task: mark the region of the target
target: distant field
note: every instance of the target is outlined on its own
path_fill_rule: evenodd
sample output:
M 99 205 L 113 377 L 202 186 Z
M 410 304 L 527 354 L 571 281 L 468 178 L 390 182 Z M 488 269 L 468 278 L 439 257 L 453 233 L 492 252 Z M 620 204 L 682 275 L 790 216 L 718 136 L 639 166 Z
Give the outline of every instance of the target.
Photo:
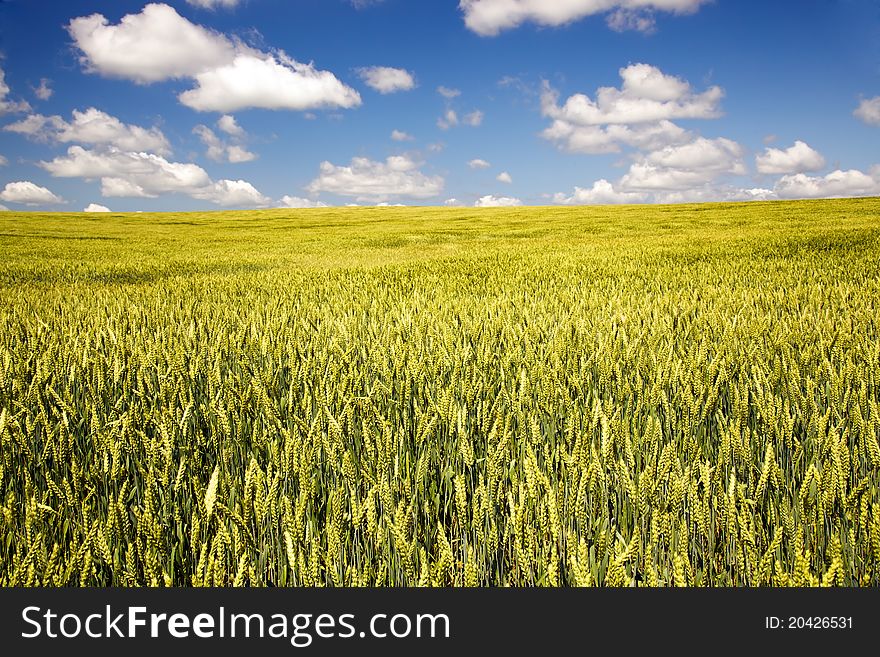
M 637 207 L 471 209 L 371 208 L 168 214 L 0 214 L 0 585 L 484 585 L 846 585 L 880 585 L 880 199 Z

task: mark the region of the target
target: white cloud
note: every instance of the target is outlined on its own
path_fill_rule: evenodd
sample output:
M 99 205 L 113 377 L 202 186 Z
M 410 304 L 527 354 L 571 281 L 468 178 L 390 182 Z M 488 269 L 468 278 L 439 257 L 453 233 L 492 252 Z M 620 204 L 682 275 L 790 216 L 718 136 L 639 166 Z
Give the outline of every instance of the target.
M 391 134 L 391 139 L 395 141 L 401 142 L 406 141 L 410 141 L 414 140 L 414 137 L 406 132 L 394 129 Z
M 852 114 L 867 124 L 872 125 L 880 126 L 880 96 L 861 100 L 858 107 Z
M 462 204 L 455 198 L 449 198 L 444 201 L 444 206 L 453 207 L 460 207 Z
M 479 158 L 469 160 L 468 165 L 471 169 L 485 169 L 491 166 L 489 162 Z
M 154 3 L 145 6 L 140 14 L 126 14 L 117 25 L 111 25 L 106 17 L 98 13 L 72 19 L 67 29 L 82 54 L 80 61 L 88 71 L 108 76 L 126 78 L 141 83 L 150 83 L 172 78 L 192 77 L 197 74 L 232 62 L 240 46 L 223 35 L 190 22 L 166 4 Z
M 234 116 L 228 115 L 223 115 L 217 122 L 217 127 L 222 131 L 231 136 L 240 138 L 245 136 L 245 131 L 238 125 Z
M 592 188 L 575 187 L 573 194 L 569 195 L 558 193 L 553 196 L 554 203 L 570 205 L 600 205 L 630 203 L 640 203 L 646 201 L 647 195 L 643 193 L 624 192 L 616 189 L 613 184 L 603 178 L 593 183 Z
M 516 27 L 526 22 L 531 22 L 545 26 L 560 26 L 591 15 L 613 11 L 621 11 L 651 21 L 652 11 L 663 11 L 677 14 L 692 13 L 709 0 L 493 0 L 460 0 L 459 6 L 463 13 L 466 26 L 471 30 L 483 36 L 494 36 L 503 30 Z M 609 23 L 617 29 L 626 28 L 640 28 L 638 23 L 631 26 L 612 16 Z
M 417 162 L 405 155 L 388 157 L 384 162 L 373 161 L 363 157 L 354 157 L 348 166 L 337 166 L 328 161 L 321 162 L 319 175 L 305 188 L 312 194 L 324 192 L 353 197 L 360 201 L 382 202 L 395 197 L 426 198 L 435 196 L 442 192 L 445 180 L 439 176 L 429 176 L 421 172 Z
M 106 206 L 94 203 L 91 203 L 83 209 L 83 212 L 90 213 L 107 213 L 112 211 Z
M 510 197 L 500 197 L 492 195 L 486 195 L 477 200 L 474 205 L 476 207 L 508 207 L 521 206 L 522 204 L 521 199 Z
M 481 125 L 484 117 L 483 111 L 475 110 L 465 115 L 460 119 L 456 111 L 452 109 L 447 109 L 441 117 L 437 121 L 437 126 L 445 131 L 460 124 L 459 123 L 473 127 L 477 127 Z
M 208 127 L 200 124 L 193 128 L 193 133 L 197 135 L 207 148 L 206 155 L 209 159 L 219 162 L 240 163 L 252 161 L 258 157 L 241 146 L 236 144 L 231 145 L 222 140 Z
M 281 207 L 294 208 L 324 208 L 329 207 L 326 203 L 319 201 L 315 201 L 305 198 L 294 196 L 284 195 L 281 200 Z
M 870 196 L 880 195 L 880 165 L 876 165 L 868 174 L 858 170 L 836 170 L 822 177 L 815 177 L 800 173 L 783 176 L 776 184 L 774 190 L 780 198 L 824 198 Z
M 557 94 L 546 85 L 542 97 L 542 110 L 546 116 L 567 121 L 577 125 L 627 124 L 653 122 L 669 119 L 708 119 L 720 117 L 721 113 L 719 105 L 724 93 L 720 87 L 714 85 L 701 93 L 694 93 L 689 83 L 677 77 L 666 74 L 656 67 L 641 62 L 618 69 L 623 82 L 620 88 L 602 87 L 597 90 L 595 100 L 584 94 L 574 94 L 561 106 L 557 105 Z
M 0 166 L 5 166 L 9 163 L 8 162 L 7 158 L 2 155 L 0 155 Z
M 148 129 L 135 125 L 125 124 L 115 117 L 92 107 L 83 111 L 73 110 L 70 123 L 58 115 L 50 116 L 33 114 L 20 121 L 5 126 L 3 130 L 24 135 L 35 139 L 65 143 L 79 143 L 93 145 L 110 145 L 125 150 L 138 151 L 142 150 L 165 154 L 169 153 L 171 149 L 167 139 L 160 129 L 155 127 Z
M 448 100 L 458 97 L 462 93 L 458 89 L 446 87 L 442 85 L 437 87 L 437 92 L 442 96 Z
M 238 145 L 229 145 L 227 149 L 228 162 L 233 163 L 243 163 L 252 161 L 256 159 L 257 155 L 247 150 L 243 147 Z
M 637 161 L 632 164 L 628 172 L 621 180 L 621 188 L 625 191 L 670 191 L 687 189 L 708 183 L 725 174 L 742 175 L 747 172 L 742 160 L 743 150 L 739 144 L 726 138 L 710 139 L 699 137 L 690 142 L 682 145 L 668 146 L 640 157 Z
M 60 156 L 39 164 L 55 177 L 91 179 L 100 179 L 103 197 L 133 197 L 154 198 L 163 194 L 180 193 L 197 199 L 206 200 L 222 205 L 266 205 L 270 200 L 258 192 L 249 182 L 228 180 L 212 181 L 206 171 L 196 164 L 171 162 L 158 155 L 141 152 L 128 152 L 112 147 L 94 150 L 88 150 L 78 146 L 70 146 L 66 156 Z
M 507 172 L 503 171 L 496 176 L 496 180 L 500 182 L 508 184 L 512 184 L 512 179 L 511 175 Z
M 194 76 L 197 86 L 178 95 L 181 103 L 198 111 L 230 112 L 246 108 L 305 110 L 326 107 L 352 108 L 361 105 L 361 98 L 357 91 L 339 81 L 331 72 L 316 69 L 313 64 L 303 64 L 280 54 L 278 58 L 270 55 L 264 58 L 241 53 L 229 64 L 199 73 Z
M 82 54 L 80 61 L 88 71 L 112 77 L 120 77 L 144 84 L 177 78 L 193 78 L 197 86 L 178 95 L 180 102 L 198 111 L 229 112 L 244 108 L 305 110 L 323 107 L 353 107 L 361 104 L 359 93 L 341 82 L 331 72 L 318 70 L 313 64 L 303 64 L 288 57 L 281 51 L 265 53 L 246 46 L 242 42 L 190 22 L 168 5 L 152 2 L 138 14 L 128 14 L 113 26 L 101 13 L 70 20 L 68 30 Z
M 25 112 L 30 110 L 30 105 L 25 101 L 12 101 L 7 99 L 10 89 L 5 81 L 5 71 L 0 67 L 0 115 L 8 113 Z
M 444 130 L 446 130 L 459 124 L 458 114 L 452 109 L 447 109 L 442 117 L 438 118 L 437 123 L 438 127 Z
M 18 181 L 8 183 L 0 194 L 0 199 L 9 202 L 24 204 L 29 206 L 53 204 L 59 204 L 65 202 L 62 198 L 56 195 L 48 189 L 29 181 Z
M 9 208 L 0 204 L 0 211 L 9 211 Z
M 194 190 L 189 194 L 198 199 L 207 200 L 213 203 L 224 206 L 265 206 L 270 203 L 270 199 L 262 194 L 249 182 L 242 180 L 229 180 L 225 179 L 215 182 L 207 187 Z
M 620 8 L 607 15 L 606 24 L 613 30 L 617 32 L 631 31 L 637 31 L 649 34 L 654 32 L 656 28 L 656 23 L 653 12 L 644 10 Z
M 46 78 L 42 78 L 38 87 L 34 88 L 34 94 L 39 99 L 45 101 L 50 99 L 54 92 L 50 85 L 51 85 L 51 81 Z
M 545 82 L 541 98 L 542 114 L 553 121 L 540 135 L 566 151 L 584 153 L 611 153 L 620 151 L 623 145 L 645 150 L 655 150 L 666 145 L 686 142 L 693 136 L 670 119 L 711 119 L 721 116 L 720 102 L 724 94 L 720 87 L 714 86 L 701 93 L 694 92 L 689 83 L 677 77 L 666 74 L 654 66 L 638 63 L 619 69 L 622 82 L 621 88 L 602 87 L 597 90 L 595 99 L 580 93 L 570 96 L 563 104 L 559 105 L 559 94 Z
M 368 86 L 382 94 L 386 94 L 413 89 L 416 85 L 414 77 L 410 72 L 404 69 L 380 66 L 358 68 L 358 72 L 361 78 Z
M 234 8 L 239 4 L 240 0 L 186 0 L 188 4 L 205 9 L 215 9 L 219 7 Z
M 463 118 L 463 123 L 470 126 L 477 127 L 481 125 L 484 117 L 484 113 L 478 109 L 467 114 Z
M 606 126 L 579 126 L 564 120 L 556 120 L 540 134 L 544 139 L 556 143 L 558 147 L 565 151 L 575 153 L 596 154 L 615 153 L 620 151 L 623 145 L 643 150 L 655 150 L 671 144 L 683 143 L 692 138 L 692 134 L 675 124 L 667 120 L 651 123 L 628 125 L 615 124 Z
M 786 149 L 767 148 L 763 154 L 756 156 L 756 167 L 759 172 L 765 174 L 786 174 L 815 171 L 825 167 L 825 160 L 821 154 L 802 141 L 798 140 L 792 146 Z

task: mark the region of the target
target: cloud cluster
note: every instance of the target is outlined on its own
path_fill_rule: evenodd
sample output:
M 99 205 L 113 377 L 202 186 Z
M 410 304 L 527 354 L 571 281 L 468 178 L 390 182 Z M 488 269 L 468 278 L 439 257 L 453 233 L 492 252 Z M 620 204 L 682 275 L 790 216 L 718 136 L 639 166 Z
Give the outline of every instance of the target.
M 198 111 L 230 112 L 246 108 L 305 110 L 319 108 L 351 108 L 362 104 L 358 92 L 344 84 L 330 72 L 317 69 L 313 64 L 297 62 L 280 51 L 268 53 L 251 48 L 240 41 L 193 23 L 178 14 L 174 8 L 162 3 L 150 3 L 139 14 L 127 14 L 116 24 L 111 24 L 106 17 L 99 13 L 72 19 L 67 29 L 81 53 L 80 61 L 87 71 L 107 76 L 125 78 L 144 84 L 170 79 L 193 79 L 196 86 L 178 95 L 180 102 Z
M 786 149 L 767 148 L 764 153 L 756 157 L 756 167 L 759 173 L 766 174 L 788 174 L 821 170 L 825 165 L 825 160 L 823 156 L 803 141 L 797 140 L 792 146 Z
M 18 181 L 8 183 L 0 194 L 0 200 L 32 206 L 41 205 L 60 204 L 65 202 L 62 198 L 58 196 L 45 187 L 40 186 L 30 181 Z
M 358 69 L 358 73 L 367 86 L 382 94 L 388 94 L 400 91 L 406 91 L 415 88 L 416 84 L 414 76 L 408 71 L 404 69 L 382 66 L 373 66 Z
M 10 92 L 10 88 L 5 81 L 5 71 L 0 67 L 0 115 L 10 113 L 25 112 L 30 110 L 30 105 L 25 101 L 17 101 L 9 100 L 8 96 Z
M 724 94 L 720 87 L 713 86 L 700 93 L 693 91 L 689 83 L 648 64 L 638 63 L 620 69 L 621 87 L 602 87 L 597 90 L 595 98 L 579 93 L 572 95 L 563 103 L 559 104 L 559 94 L 545 82 L 541 98 L 542 114 L 551 120 L 551 125 L 541 133 L 544 138 L 566 151 L 584 153 L 604 153 L 619 152 L 623 145 L 642 149 L 651 148 L 687 140 L 690 134 L 672 122 L 673 119 L 712 119 L 721 116 L 720 102 Z
M 645 202 L 647 194 L 620 191 L 615 189 L 614 185 L 605 179 L 601 179 L 593 183 L 592 188 L 575 187 L 573 193 L 569 195 L 558 193 L 553 196 L 554 203 L 570 205 L 603 205 Z
M 476 207 L 513 207 L 522 205 L 522 201 L 518 198 L 492 195 L 487 195 L 479 198 L 474 205 Z
M 281 200 L 279 207 L 294 208 L 302 209 L 307 208 L 324 208 L 329 207 L 326 203 L 296 196 L 284 195 Z
M 880 126 L 880 96 L 867 99 L 862 99 L 853 114 L 863 122 L 870 125 Z
M 632 29 L 651 31 L 654 27 L 653 12 L 660 11 L 681 14 L 693 12 L 710 0 L 489 0 L 460 0 L 459 6 L 463 13 L 466 26 L 475 33 L 484 36 L 495 36 L 504 30 L 514 28 L 526 22 L 532 22 L 544 26 L 561 26 L 591 15 L 609 13 L 608 24 L 615 30 Z
M 246 135 L 244 131 L 237 123 L 234 117 L 230 115 L 224 115 L 217 121 L 217 127 L 231 137 L 235 143 L 231 143 L 221 138 L 210 128 L 202 124 L 193 127 L 193 133 L 197 135 L 206 147 L 206 156 L 210 159 L 217 162 L 242 163 L 255 160 L 257 156 L 245 148 L 240 142 Z
M 774 191 L 781 198 L 793 199 L 804 198 L 826 198 L 868 196 L 880 196 L 880 164 L 867 173 L 857 170 L 836 170 L 824 176 L 811 176 L 801 173 L 783 176 L 776 184 Z
M 4 130 L 38 140 L 62 143 L 77 143 L 102 146 L 113 146 L 121 149 L 135 151 L 151 151 L 164 155 L 171 152 L 168 140 L 160 129 L 155 127 L 147 129 L 135 125 L 125 124 L 117 118 L 93 107 L 83 111 L 73 110 L 71 122 L 59 116 L 46 116 L 39 114 L 32 114 L 22 120 L 5 126 Z
M 213 181 L 204 169 L 195 164 L 174 162 L 153 153 L 123 151 L 115 147 L 95 149 L 86 149 L 80 146 L 70 146 L 65 156 L 59 156 L 50 161 L 42 161 L 39 165 L 55 177 L 91 180 L 100 179 L 103 197 L 131 197 L 154 198 L 164 194 L 178 193 L 224 206 L 265 206 L 270 201 L 248 182 L 241 180 L 225 180 Z
M 407 155 L 390 156 L 383 162 L 375 161 L 362 157 L 354 157 L 348 165 L 336 165 L 326 160 L 320 164 L 319 174 L 306 188 L 311 195 L 325 192 L 354 198 L 359 201 L 380 202 L 400 197 L 417 198 L 430 198 L 442 193 L 445 180 L 440 176 L 429 176 L 421 171 L 418 163 Z

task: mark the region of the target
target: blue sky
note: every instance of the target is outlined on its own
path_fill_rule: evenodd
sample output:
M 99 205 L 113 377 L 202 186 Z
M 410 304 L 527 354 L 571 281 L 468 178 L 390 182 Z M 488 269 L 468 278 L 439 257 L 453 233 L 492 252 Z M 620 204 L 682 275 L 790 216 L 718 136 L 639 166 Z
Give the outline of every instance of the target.
M 151 4 L 124 0 L 6 1 L 0 5 L 0 207 L 13 210 L 176 210 L 361 204 L 458 205 L 643 203 L 880 195 L 880 6 L 872 0 L 565 0 L 173 0 Z

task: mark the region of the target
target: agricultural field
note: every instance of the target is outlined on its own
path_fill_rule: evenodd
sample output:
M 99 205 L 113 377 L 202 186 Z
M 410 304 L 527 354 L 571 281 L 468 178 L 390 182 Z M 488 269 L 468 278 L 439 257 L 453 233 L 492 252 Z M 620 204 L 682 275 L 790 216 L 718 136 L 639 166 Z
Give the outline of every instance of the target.
M 175 214 L 0 214 L 0 585 L 47 586 L 878 586 L 880 570 L 880 199 L 701 205 L 506 209 L 366 208 Z

